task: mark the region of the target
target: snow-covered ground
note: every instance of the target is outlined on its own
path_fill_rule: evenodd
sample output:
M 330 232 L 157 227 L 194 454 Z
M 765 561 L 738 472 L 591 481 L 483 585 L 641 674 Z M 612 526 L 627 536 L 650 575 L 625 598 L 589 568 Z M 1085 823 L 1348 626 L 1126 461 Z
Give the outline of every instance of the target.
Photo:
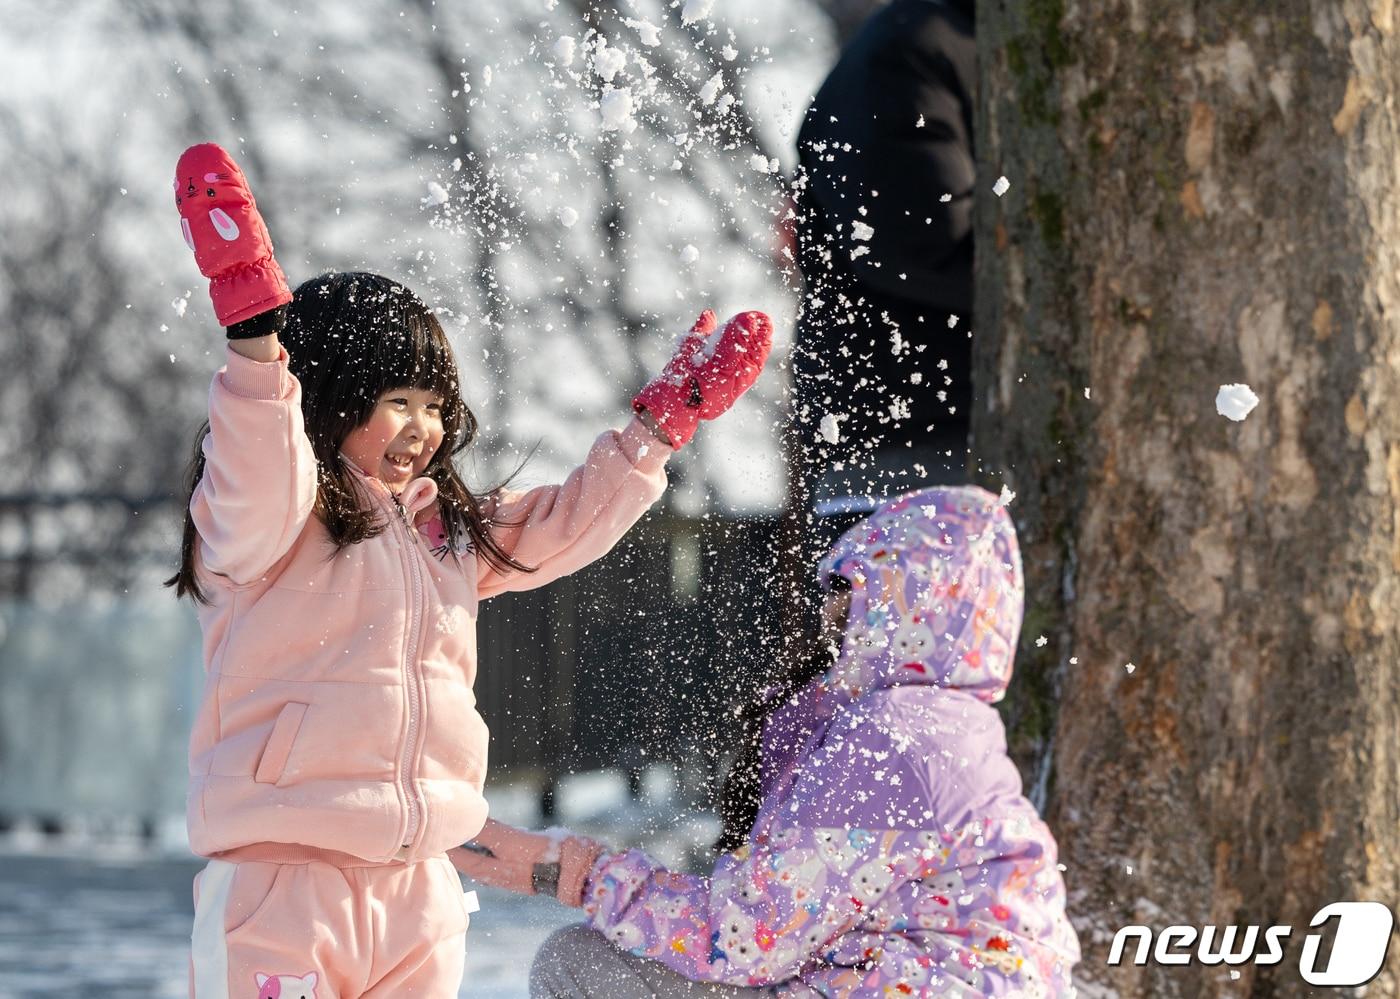
M 56 997 L 118 999 L 184 999 L 187 995 L 187 966 L 192 915 L 191 881 L 202 865 L 197 859 L 149 855 L 136 856 L 98 855 L 62 845 L 41 851 L 0 850 L 0 998 Z M 522 999 L 527 995 L 525 975 L 537 946 L 556 928 L 578 918 L 577 914 L 550 902 L 474 886 L 483 907 L 473 918 L 467 949 L 467 969 L 460 995 L 488 999 Z
M 170 999 L 187 996 L 187 966 L 193 906 L 190 884 L 203 862 L 180 849 L 173 837 L 181 824 L 175 819 L 162 830 L 161 846 L 147 848 L 134 839 L 78 833 L 50 840 L 22 827 L 0 839 L 0 999 L 61 996 L 76 999 Z M 647 773 L 641 802 L 629 802 L 621 775 L 610 773 L 581 774 L 566 781 L 559 793 L 560 822 L 616 846 L 641 845 L 668 863 L 695 865 L 718 830 L 711 816 L 689 810 L 679 801 L 670 772 L 659 768 Z M 526 976 L 534 951 L 553 930 L 579 918 L 577 913 L 547 900 L 522 897 L 467 883 L 478 892 L 481 908 L 473 917 L 461 995 L 486 999 L 522 999 L 527 995 Z M 503 787 L 489 791 L 493 812 L 503 820 L 537 826 L 532 794 L 527 788 Z

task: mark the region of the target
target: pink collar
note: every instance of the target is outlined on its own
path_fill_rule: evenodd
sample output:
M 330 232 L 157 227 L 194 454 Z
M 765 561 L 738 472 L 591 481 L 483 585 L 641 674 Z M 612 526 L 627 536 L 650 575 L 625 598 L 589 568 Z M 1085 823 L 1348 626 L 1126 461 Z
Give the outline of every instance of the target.
M 391 495 L 416 523 L 416 513 L 432 506 L 436 501 L 439 490 L 434 480 L 426 476 L 420 476 L 413 479 L 395 496 L 386 484 L 376 476 L 361 468 L 341 451 L 340 455 L 345 464 Z

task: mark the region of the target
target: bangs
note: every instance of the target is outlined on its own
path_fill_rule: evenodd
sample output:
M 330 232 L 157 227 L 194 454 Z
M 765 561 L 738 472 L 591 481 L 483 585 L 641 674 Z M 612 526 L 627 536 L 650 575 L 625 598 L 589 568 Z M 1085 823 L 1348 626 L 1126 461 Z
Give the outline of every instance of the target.
M 383 394 L 393 389 L 410 388 L 432 392 L 443 399 L 444 428 L 451 448 L 463 446 L 474 436 L 475 422 L 463 399 L 455 360 L 439 320 L 411 290 L 394 280 L 367 272 L 330 273 L 307 281 L 296 289 L 283 336 L 293 374 L 301 381 L 308 432 L 322 460 L 330 460 L 347 435 L 367 420 Z
M 361 383 L 370 400 L 377 400 L 382 393 L 397 388 L 412 388 L 436 393 L 448 404 L 459 398 L 458 374 L 453 356 L 438 319 L 410 292 L 397 285 L 386 294 L 391 296 L 382 329 L 366 330 L 370 342 L 363 344 L 365 382 Z M 400 295 L 403 301 L 393 301 Z

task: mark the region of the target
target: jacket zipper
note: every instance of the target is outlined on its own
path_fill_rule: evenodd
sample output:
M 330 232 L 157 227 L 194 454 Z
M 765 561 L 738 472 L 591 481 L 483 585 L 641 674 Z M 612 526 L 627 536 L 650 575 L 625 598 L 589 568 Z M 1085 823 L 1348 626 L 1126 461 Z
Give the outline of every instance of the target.
M 405 557 L 408 562 L 413 599 L 404 670 L 410 713 L 408 731 L 401 772 L 401 784 L 408 805 L 409 819 L 403 847 L 412 847 L 419 826 L 419 811 L 416 794 L 410 778 L 417 737 L 419 707 L 418 685 L 415 664 L 422 601 L 421 582 L 416 552 L 411 550 L 415 543 L 406 510 L 392 497 L 406 531 Z

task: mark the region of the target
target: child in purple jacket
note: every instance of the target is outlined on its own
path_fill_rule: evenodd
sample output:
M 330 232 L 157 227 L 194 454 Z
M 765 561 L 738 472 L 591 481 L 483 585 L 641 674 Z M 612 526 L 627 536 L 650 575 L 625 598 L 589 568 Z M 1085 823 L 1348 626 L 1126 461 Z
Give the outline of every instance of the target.
M 1014 527 L 995 497 L 976 487 L 941 487 L 899 497 L 845 533 L 821 564 L 828 622 L 846 617 L 839 655 L 824 673 L 792 694 L 780 689 L 765 702 L 757 808 L 748 834 L 704 877 L 663 870 L 639 850 L 612 853 L 582 837 L 536 835 L 491 822 L 473 846 L 449 853 L 458 868 L 477 879 L 527 892 L 547 891 L 585 911 L 587 925 L 563 930 L 544 945 L 531 972 L 532 992 L 539 996 L 1058 996 L 1072 994 L 1070 971 L 1079 958 L 1053 836 L 1024 795 L 994 703 L 1005 695 L 1022 616 L 1023 584 Z

